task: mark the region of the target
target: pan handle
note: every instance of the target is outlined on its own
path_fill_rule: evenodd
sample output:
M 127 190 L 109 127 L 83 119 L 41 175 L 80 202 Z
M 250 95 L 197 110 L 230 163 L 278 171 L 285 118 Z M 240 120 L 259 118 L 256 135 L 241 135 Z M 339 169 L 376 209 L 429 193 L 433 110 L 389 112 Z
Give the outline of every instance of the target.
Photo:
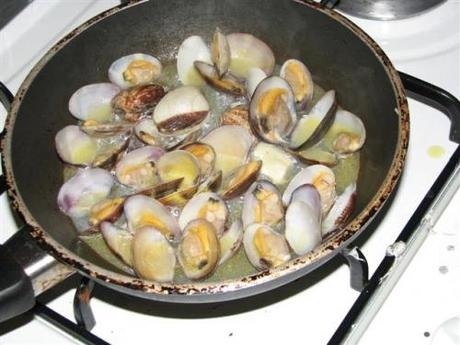
M 439 110 L 445 114 L 450 118 L 451 123 L 450 136 L 450 140 L 456 143 L 460 144 L 460 101 L 454 96 L 448 92 L 436 86 L 412 76 L 402 72 L 399 72 L 400 77 L 404 86 L 406 89 L 409 96 L 414 99 Z
M 59 262 L 40 248 L 32 237 L 27 229 L 28 225 L 25 225 L 21 230 L 17 232 L 4 244 L 0 246 L 0 272 L 2 272 L 0 280 L 0 322 L 7 320 L 23 313 L 32 308 L 35 304 L 35 297 L 63 280 L 76 271 Z M 5 85 L 0 82 L 0 102 L 9 112 L 14 97 Z M 7 191 L 7 183 L 4 176 L 0 175 L 0 195 Z M 0 136 L 2 138 L 6 130 L 3 130 Z

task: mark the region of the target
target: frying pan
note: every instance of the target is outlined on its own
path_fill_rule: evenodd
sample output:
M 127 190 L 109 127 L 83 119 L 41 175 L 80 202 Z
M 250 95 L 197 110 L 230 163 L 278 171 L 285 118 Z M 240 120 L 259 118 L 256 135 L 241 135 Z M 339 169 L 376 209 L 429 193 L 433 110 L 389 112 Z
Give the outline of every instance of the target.
M 252 0 L 203 0 L 195 1 L 171 0 L 129 3 L 110 10 L 90 20 L 62 39 L 38 62 L 20 88 L 11 106 L 2 143 L 4 169 L 11 203 L 28 225 L 27 229 L 0 248 L 0 271 L 6 272 L 0 284 L 0 321 L 21 313 L 34 304 L 34 296 L 76 271 L 114 289 L 140 297 L 167 302 L 200 303 L 232 300 L 258 294 L 283 285 L 318 268 L 340 252 L 361 233 L 380 210 L 393 190 L 402 171 L 409 138 L 409 116 L 404 87 L 397 72 L 377 44 L 357 27 L 339 14 L 310 1 Z M 339 102 L 344 108 L 360 115 L 367 129 L 367 141 L 361 153 L 361 165 L 357 188 L 357 205 L 350 221 L 343 230 L 328 238 L 315 250 L 282 266 L 237 279 L 213 283 L 161 284 L 122 274 L 90 252 L 76 251 L 76 233 L 69 219 L 57 209 L 56 197 L 62 182 L 62 168 L 54 148 L 54 136 L 59 129 L 76 122 L 68 115 L 67 103 L 73 92 L 83 85 L 107 80 L 107 69 L 116 58 L 136 52 L 147 52 L 162 59 L 170 59 L 183 39 L 193 34 L 202 36 L 208 41 L 217 25 L 224 32 L 249 32 L 266 42 L 274 50 L 277 63 L 293 57 L 302 60 L 313 73 L 314 81 L 324 88 L 337 90 Z M 22 268 L 20 264 L 45 257 L 40 269 Z M 41 248 L 38 253 L 35 243 Z

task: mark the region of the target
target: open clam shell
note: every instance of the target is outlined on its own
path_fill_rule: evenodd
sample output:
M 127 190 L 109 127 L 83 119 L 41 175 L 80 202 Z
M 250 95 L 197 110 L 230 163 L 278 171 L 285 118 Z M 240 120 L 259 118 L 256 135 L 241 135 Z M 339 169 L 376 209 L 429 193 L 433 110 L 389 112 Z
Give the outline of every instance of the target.
M 356 185 L 357 184 L 353 183 L 348 186 L 340 196 L 338 196 L 336 201 L 327 215 L 324 220 L 322 226 L 322 235 L 324 236 L 333 231 L 343 226 L 353 211 L 356 203 L 357 194 L 356 193 Z
M 204 84 L 204 81 L 194 67 L 194 61 L 202 61 L 211 64 L 212 62 L 211 53 L 203 39 L 199 36 L 190 36 L 182 42 L 179 48 L 177 58 L 177 68 L 179 80 L 185 85 L 199 86 Z
M 232 257 L 239 249 L 242 243 L 243 237 L 243 227 L 241 221 L 235 220 L 229 228 L 224 233 L 219 239 L 220 247 L 220 259 L 218 265 L 222 264 Z
M 203 219 L 197 219 L 188 223 L 185 229 L 181 240 L 178 247 L 177 257 L 186 276 L 191 279 L 200 279 L 209 275 L 215 268 L 219 259 L 220 251 L 220 247 L 216 232 L 212 224 Z
M 265 180 L 257 181 L 246 191 L 244 198 L 242 214 L 243 227 L 246 228 L 251 224 L 255 223 L 266 224 L 273 227 L 283 219 L 284 215 L 284 208 L 282 203 L 281 196 L 276 186 L 270 182 Z
M 76 125 L 69 125 L 60 130 L 55 137 L 55 144 L 58 155 L 64 162 L 76 165 L 91 165 L 97 155 L 98 146 L 96 138 L 93 138 L 84 132 Z
M 197 193 L 214 192 L 215 192 L 220 188 L 222 181 L 222 171 L 218 170 L 220 171 L 215 171 L 204 179 L 204 181 L 200 184 L 198 188 Z
M 252 150 L 250 155 L 251 159 L 257 160 L 261 160 L 263 163 L 260 173 L 271 180 L 275 185 L 282 185 L 286 183 L 294 168 L 295 160 L 293 156 L 281 148 L 279 146 L 262 142 L 259 142 Z
M 89 216 L 89 225 L 96 226 L 105 221 L 115 221 L 121 215 L 123 210 L 123 206 L 125 199 L 124 197 L 118 197 L 116 198 L 106 199 L 99 202 L 92 206 Z
M 214 149 L 210 145 L 202 143 L 196 142 L 195 143 L 191 143 L 181 147 L 182 150 L 189 152 L 196 158 L 199 164 L 202 177 L 203 176 L 208 176 L 214 169 L 214 163 L 216 159 L 216 155 Z
M 243 165 L 236 169 L 226 177 L 223 180 L 221 189 L 219 193 L 226 200 L 234 198 L 244 193 L 249 187 L 257 178 L 260 171 L 262 165 L 262 161 L 252 161 L 248 163 Z
M 75 175 L 62 185 L 59 191 L 57 201 L 60 210 L 67 215 L 73 217 L 81 217 L 87 215 L 95 204 L 107 198 L 112 188 L 114 181 L 112 176 L 108 171 L 98 168 L 97 168 L 79 170 L 76 175 Z
M 204 80 L 210 85 L 216 89 L 224 92 L 238 96 L 243 96 L 246 92 L 245 86 L 243 81 L 229 73 L 228 72 L 222 76 L 220 76 L 217 70 L 213 65 L 200 61 L 195 61 L 194 65 L 196 69 Z
M 221 197 L 215 193 L 208 192 L 195 195 L 194 197 L 187 202 L 180 215 L 179 220 L 179 224 L 182 229 L 184 229 L 190 221 L 197 219 L 205 219 L 213 225 L 216 231 L 217 236 L 219 237 L 223 234 L 228 215 L 228 209 Z
M 141 53 L 137 53 L 125 56 L 124 56 L 113 62 L 108 71 L 108 76 L 111 82 L 124 89 L 131 87 L 150 83 L 159 77 L 162 71 L 162 66 L 160 61 L 156 58 L 150 55 Z
M 176 220 L 170 213 L 167 208 L 158 201 L 144 195 L 134 195 L 127 199 L 124 204 L 124 213 L 126 217 L 128 225 L 128 229 L 133 233 L 146 226 L 150 226 L 153 227 L 159 231 L 169 240 L 176 240 L 180 238 L 181 232 L 180 228 Z
M 336 198 L 336 184 L 334 172 L 328 167 L 321 165 L 313 165 L 303 169 L 293 178 L 284 191 L 282 198 L 284 205 L 289 205 L 293 192 L 300 186 L 306 184 L 310 184 L 316 187 L 321 197 L 322 212 L 323 216 L 328 212 L 334 203 Z
M 164 182 L 175 180 L 179 178 L 183 179 L 179 187 L 179 190 L 195 185 L 200 177 L 200 166 L 198 160 L 189 152 L 182 150 L 174 150 L 166 153 L 160 157 L 156 164 L 159 177 Z
M 297 151 L 291 151 L 294 156 L 301 161 L 305 163 L 310 165 L 315 164 L 321 164 L 330 167 L 336 166 L 340 160 L 335 153 L 328 151 L 325 147 L 316 145 Z
M 248 76 L 247 74 L 246 82 L 247 96 L 249 100 L 251 99 L 257 87 L 260 83 L 260 82 L 266 78 L 267 78 L 267 74 L 261 69 L 257 67 L 253 67 L 248 70 Z
M 253 266 L 259 270 L 262 270 L 278 266 L 289 261 L 290 257 L 291 257 L 288 245 L 283 235 L 275 231 L 268 225 L 254 223 L 244 230 L 243 243 L 247 257 Z
M 110 83 L 98 83 L 84 86 L 75 91 L 69 100 L 68 107 L 71 114 L 78 119 L 83 120 L 94 120 L 100 122 L 107 122 L 111 120 L 113 116 L 111 101 L 120 91 L 119 87 Z
M 198 88 L 191 86 L 185 86 L 174 89 L 167 94 L 162 99 L 155 108 L 153 115 L 153 120 L 159 132 L 165 134 L 177 134 L 196 130 L 208 115 L 210 108 L 206 99 Z
M 337 102 L 335 90 L 330 90 L 322 96 L 308 114 L 302 117 L 297 123 L 290 137 L 290 147 L 295 149 L 305 145 L 312 145 L 321 139 L 333 123 L 335 114 L 337 109 Z
M 354 114 L 345 110 L 339 109 L 336 114 L 334 122 L 330 130 L 333 133 L 335 138 L 332 144 L 332 149 L 339 154 L 349 154 L 358 151 L 363 146 L 366 139 L 366 131 L 362 120 Z
M 249 110 L 249 115 L 251 127 L 255 133 L 265 141 L 273 143 L 284 143 L 296 124 L 297 118 L 294 95 L 288 83 L 283 79 L 277 76 L 273 76 L 263 80 L 257 87 L 251 100 Z
M 230 47 L 227 40 L 226 36 L 221 32 L 219 28 L 216 28 L 213 37 L 211 45 L 211 57 L 213 62 L 216 67 L 219 78 L 221 78 L 228 70 L 230 63 L 230 57 L 231 59 L 230 51 Z
M 250 69 L 254 67 L 260 68 L 267 75 L 271 75 L 275 65 L 275 58 L 273 52 L 268 45 L 261 40 L 250 34 L 246 33 L 233 33 L 226 36 L 230 49 L 231 57 L 229 69 L 235 76 L 242 78 L 246 78 Z
M 152 280 L 159 282 L 171 282 L 174 278 L 176 263 L 176 258 L 174 250 L 169 242 L 157 228 L 148 226 L 138 230 L 134 235 L 132 247 L 133 253 L 133 265 L 134 269 L 139 276 L 145 279 Z
M 116 164 L 115 171 L 116 176 L 120 183 L 129 186 L 138 190 L 144 190 L 157 184 L 158 182 L 157 170 L 155 165 L 159 159 L 165 152 L 164 150 L 159 147 L 153 146 L 146 146 L 130 152 L 127 154 Z
M 242 165 L 246 160 L 250 149 L 253 143 L 253 138 L 249 131 L 241 126 L 231 125 L 226 125 L 217 128 L 208 133 L 201 141 L 202 142 L 210 145 L 216 153 L 215 170 L 221 170 L 224 177 L 236 168 Z
M 151 146 L 159 145 L 157 138 L 156 140 L 157 132 L 157 131 L 152 119 L 150 118 L 145 118 L 136 123 L 136 124 L 134 128 L 134 132 L 137 138 L 142 142 L 148 145 L 153 145 Z
M 250 130 L 249 119 L 249 110 L 247 106 L 242 104 L 235 106 L 231 107 L 224 111 L 221 116 L 221 125 L 237 125 Z
M 133 234 L 126 230 L 118 227 L 109 222 L 105 221 L 100 224 L 101 232 L 105 241 L 110 249 L 125 262 L 128 266 L 133 267 L 133 250 L 132 246 L 133 242 Z
M 305 110 L 312 99 L 314 87 L 314 85 L 311 74 L 307 67 L 300 61 L 295 59 L 289 59 L 283 63 L 280 72 L 280 76 L 288 82 L 292 89 L 294 94 L 297 107 L 298 111 Z
M 122 121 L 106 123 L 101 123 L 94 120 L 87 120 L 80 125 L 80 129 L 89 135 L 93 137 L 97 137 L 101 138 L 110 137 L 123 134 L 130 131 L 134 125 L 131 123 Z

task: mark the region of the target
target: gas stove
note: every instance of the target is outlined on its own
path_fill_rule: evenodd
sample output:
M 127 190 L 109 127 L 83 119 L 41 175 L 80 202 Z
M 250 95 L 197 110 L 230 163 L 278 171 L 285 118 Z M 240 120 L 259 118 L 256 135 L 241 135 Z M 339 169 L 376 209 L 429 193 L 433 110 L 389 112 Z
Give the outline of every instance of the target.
M 91 332 L 97 337 L 113 344 L 123 344 L 139 339 L 194 344 L 261 342 L 265 344 L 276 344 L 301 340 L 313 344 L 323 344 L 329 341 L 356 301 L 359 293 L 349 287 L 349 269 L 339 258 L 326 265 L 325 269 L 307 276 L 274 291 L 241 301 L 195 306 L 167 304 L 136 299 L 99 286 L 95 287 L 91 304 L 96 323 Z M 428 227 L 426 240 L 392 290 L 390 286 L 378 295 L 384 302 L 382 308 L 378 302 L 350 328 L 360 331 L 345 338 L 348 343 L 355 343 L 359 337 L 362 344 L 396 343 L 417 344 L 448 344 L 448 340 L 459 339 L 460 319 L 460 243 L 458 210 L 460 206 L 460 193 L 456 193 L 436 225 Z M 444 88 L 459 99 L 460 91 L 460 2 L 452 0 L 418 16 L 398 21 L 374 21 L 347 16 L 378 42 L 399 70 Z M 385 214 L 358 243 L 368 262 L 370 276 L 374 273 L 390 247 L 394 249 L 394 242 L 458 146 L 448 140 L 450 123 L 442 113 L 421 103 L 409 99 L 411 126 L 409 150 L 405 169 L 398 189 Z M 0 31 L 0 80 L 14 93 L 34 64 L 55 42 L 81 23 L 102 11 L 118 4 L 115 0 L 82 0 L 67 2 L 34 0 Z M 49 344 L 80 343 L 78 335 L 71 336 L 46 321 L 46 313 L 30 313 L 0 325 L 0 343 L 44 343 Z M 39 301 L 46 307 L 70 320 L 74 320 L 73 307 L 75 288 L 80 282 L 81 277 L 75 276 L 39 297 Z M 1 244 L 18 229 L 4 193 L 0 198 Z M 4 123 L 5 113 L 2 109 L 0 124 Z

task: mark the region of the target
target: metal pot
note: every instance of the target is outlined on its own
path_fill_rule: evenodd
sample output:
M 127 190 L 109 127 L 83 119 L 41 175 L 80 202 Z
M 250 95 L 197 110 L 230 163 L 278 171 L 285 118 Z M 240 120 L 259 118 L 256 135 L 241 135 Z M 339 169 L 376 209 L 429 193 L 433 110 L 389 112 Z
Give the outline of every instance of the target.
M 404 88 L 398 74 L 378 45 L 361 30 L 342 16 L 313 2 L 266 0 L 247 1 L 239 0 L 206 0 L 194 1 L 173 0 L 143 2 L 119 6 L 92 19 L 65 37 L 50 50 L 33 69 L 20 88 L 13 102 L 6 126 L 6 134 L 1 143 L 9 194 L 13 205 L 29 226 L 28 231 L 43 250 L 66 266 L 56 264 L 46 256 L 45 267 L 54 267 L 58 276 L 42 269 L 37 276 L 48 278 L 38 282 L 29 280 L 27 272 L 18 266 L 19 254 L 24 248 L 23 235 L 0 248 L 0 269 L 7 274 L 0 288 L 0 321 L 25 310 L 33 304 L 33 297 L 74 270 L 114 289 L 144 298 L 169 302 L 196 303 L 232 300 L 260 293 L 281 286 L 318 268 L 342 250 L 361 233 L 380 210 L 393 190 L 402 171 L 409 138 L 409 116 Z M 136 51 L 148 51 L 161 58 L 175 49 L 185 37 L 195 33 L 209 39 L 216 26 L 227 32 L 251 32 L 271 46 L 279 62 L 291 57 L 301 59 L 313 71 L 315 82 L 325 88 L 338 90 L 340 105 L 361 115 L 369 137 L 362 151 L 356 210 L 344 230 L 327 239 L 315 250 L 282 266 L 239 279 L 213 283 L 163 284 L 144 280 L 118 272 L 91 252 L 79 247 L 75 231 L 69 219 L 57 209 L 56 196 L 62 181 L 62 168 L 54 150 L 54 135 L 61 128 L 74 121 L 66 115 L 69 96 L 83 85 L 107 79 L 106 72 L 110 64 L 119 57 Z

